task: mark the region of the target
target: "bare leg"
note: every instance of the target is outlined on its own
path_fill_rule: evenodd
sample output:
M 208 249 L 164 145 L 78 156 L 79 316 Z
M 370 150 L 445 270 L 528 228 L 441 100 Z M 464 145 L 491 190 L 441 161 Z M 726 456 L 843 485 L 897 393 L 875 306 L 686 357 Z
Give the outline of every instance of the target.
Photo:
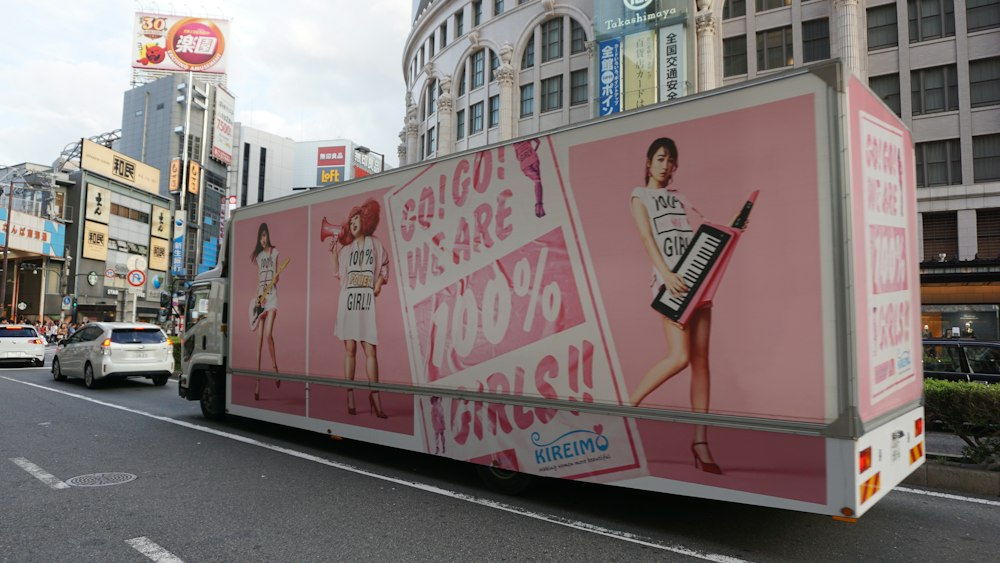
M 662 321 L 666 338 L 668 354 L 664 359 L 653 365 L 640 381 L 629 397 L 629 401 L 632 406 L 638 406 L 646 396 L 687 366 L 689 359 L 688 351 L 689 335 L 681 326 L 664 317 Z
M 263 333 L 265 334 L 269 352 L 272 360 L 272 365 L 275 373 L 278 373 L 278 369 L 275 351 L 275 347 L 273 335 L 273 325 L 278 311 L 276 310 L 270 310 L 264 320 L 264 326 Z M 278 384 L 278 380 L 276 380 L 276 385 Z
M 345 377 L 349 380 L 353 381 L 355 376 L 356 354 L 357 344 L 356 340 L 344 340 L 345 352 L 345 358 L 344 363 Z M 348 414 L 357 414 L 354 399 L 353 388 L 349 388 L 347 393 L 348 403 Z
M 261 360 L 263 345 L 264 327 L 258 322 L 257 356 L 256 371 L 260 371 Z M 260 379 L 258 375 L 255 381 L 255 386 L 254 399 L 259 401 L 260 393 L 259 389 L 260 385 Z M 262 315 L 266 315 L 268 313 L 262 313 Z
M 690 395 L 692 411 L 698 413 L 705 413 L 709 412 L 710 386 L 709 351 L 711 319 L 711 309 L 706 308 L 698 311 L 693 315 L 689 327 L 691 334 L 691 371 L 692 375 Z M 694 432 L 694 446 L 695 453 L 701 461 L 711 464 L 715 463 L 710 450 L 707 438 L 707 427 L 703 425 L 695 425 Z
M 369 381 L 374 382 L 378 382 L 378 371 L 377 346 L 366 342 L 362 342 L 366 358 L 366 373 Z M 373 391 L 370 395 L 370 405 L 374 414 L 380 418 L 387 418 L 387 415 L 383 411 L 380 399 L 380 395 L 378 391 Z

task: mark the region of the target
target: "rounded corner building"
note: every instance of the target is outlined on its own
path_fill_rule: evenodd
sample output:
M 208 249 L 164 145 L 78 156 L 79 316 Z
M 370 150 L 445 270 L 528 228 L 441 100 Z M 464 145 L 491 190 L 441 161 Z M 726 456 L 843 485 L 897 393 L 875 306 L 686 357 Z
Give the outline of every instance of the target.
M 984 338 L 1000 337 L 1000 0 L 639 0 L 412 0 L 412 28 L 404 48 L 402 66 L 406 87 L 406 111 L 398 154 L 401 166 L 529 135 L 826 60 L 840 58 L 847 70 L 865 81 L 908 126 L 914 135 L 921 253 L 922 323 L 935 335 L 970 322 Z

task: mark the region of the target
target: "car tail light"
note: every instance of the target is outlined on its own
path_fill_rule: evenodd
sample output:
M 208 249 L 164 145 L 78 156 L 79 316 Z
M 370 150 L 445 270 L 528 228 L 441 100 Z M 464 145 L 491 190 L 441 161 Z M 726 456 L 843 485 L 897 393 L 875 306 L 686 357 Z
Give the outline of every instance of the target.
M 44 344 L 45 342 L 43 340 L 39 339 L 33 339 L 29 342 L 32 344 Z
M 110 346 L 111 344 L 111 340 L 112 339 L 108 338 L 103 341 L 102 346 L 101 353 L 104 355 L 109 355 L 111 354 L 111 350 Z
M 871 446 L 861 451 L 859 455 L 859 473 L 863 473 L 871 467 L 872 461 L 872 455 Z

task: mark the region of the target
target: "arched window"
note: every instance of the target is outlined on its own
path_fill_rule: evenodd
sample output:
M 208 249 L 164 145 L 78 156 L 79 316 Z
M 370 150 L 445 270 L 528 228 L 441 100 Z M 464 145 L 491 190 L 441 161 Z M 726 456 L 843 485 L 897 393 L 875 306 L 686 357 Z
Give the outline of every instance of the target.
M 496 72 L 500 65 L 500 60 L 499 56 L 495 53 L 491 51 L 490 54 L 490 74 L 489 81 L 493 83 L 496 79 Z
M 521 69 L 533 68 L 534 64 L 535 53 L 534 38 L 532 38 L 525 47 L 521 60 Z
M 429 82 L 426 91 L 425 98 L 426 102 L 425 109 L 425 115 L 428 117 L 432 115 L 436 112 L 437 104 L 437 98 L 439 91 L 438 80 L 433 80 Z
M 482 49 L 472 54 L 471 59 L 472 67 L 471 71 L 472 72 L 470 89 L 475 89 L 484 85 L 485 81 L 485 60 L 486 50 Z

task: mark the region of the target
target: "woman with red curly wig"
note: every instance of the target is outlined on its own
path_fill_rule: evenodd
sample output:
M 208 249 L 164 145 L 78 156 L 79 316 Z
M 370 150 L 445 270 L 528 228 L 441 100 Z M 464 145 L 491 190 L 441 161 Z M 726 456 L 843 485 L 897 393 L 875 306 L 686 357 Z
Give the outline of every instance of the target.
M 345 343 L 345 376 L 350 380 L 354 380 L 358 342 L 361 342 L 364 351 L 366 372 L 369 381 L 378 382 L 377 337 L 375 302 L 382 288 L 388 281 L 389 258 L 382 243 L 374 234 L 379 222 L 380 206 L 376 200 L 370 199 L 352 209 L 345 224 L 331 246 L 331 263 L 334 275 L 341 283 L 341 291 L 338 305 L 334 334 Z M 388 418 L 382 408 L 378 391 L 372 391 L 368 397 L 372 414 L 380 418 Z M 348 414 L 356 414 L 353 389 L 348 389 Z

